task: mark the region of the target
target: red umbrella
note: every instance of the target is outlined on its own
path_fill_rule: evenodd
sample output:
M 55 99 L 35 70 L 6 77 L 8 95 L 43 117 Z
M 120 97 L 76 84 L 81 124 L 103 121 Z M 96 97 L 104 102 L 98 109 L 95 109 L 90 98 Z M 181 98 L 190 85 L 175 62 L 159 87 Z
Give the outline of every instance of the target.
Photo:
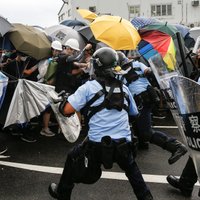
M 172 37 L 169 35 L 159 31 L 155 31 L 156 30 L 152 31 L 148 31 L 141 34 L 141 38 L 150 44 L 153 48 L 155 50 L 159 53 L 160 53 L 163 59 L 166 63 L 167 64 L 169 69 L 173 69 L 174 64 L 170 62 L 172 61 L 170 60 L 176 61 L 175 56 L 176 58 L 176 50 Z M 145 58 L 145 55 L 144 56 Z

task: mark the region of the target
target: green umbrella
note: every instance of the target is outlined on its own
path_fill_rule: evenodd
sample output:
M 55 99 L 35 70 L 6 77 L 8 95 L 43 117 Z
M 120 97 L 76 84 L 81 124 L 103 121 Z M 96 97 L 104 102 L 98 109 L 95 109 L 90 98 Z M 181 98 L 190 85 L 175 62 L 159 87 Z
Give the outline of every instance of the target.
M 51 54 L 51 43 L 48 39 L 44 32 L 41 31 L 33 27 L 21 24 L 14 24 L 13 23 L 14 27 L 8 34 L 9 39 L 17 50 L 23 53 L 36 59 L 36 60 L 40 60 L 49 57 Z
M 141 30 L 141 31 L 156 30 L 161 32 L 166 33 L 171 36 L 173 37 L 178 31 L 176 27 L 172 25 L 166 23 L 160 22 L 156 23 L 154 23 L 149 25 L 142 29 Z

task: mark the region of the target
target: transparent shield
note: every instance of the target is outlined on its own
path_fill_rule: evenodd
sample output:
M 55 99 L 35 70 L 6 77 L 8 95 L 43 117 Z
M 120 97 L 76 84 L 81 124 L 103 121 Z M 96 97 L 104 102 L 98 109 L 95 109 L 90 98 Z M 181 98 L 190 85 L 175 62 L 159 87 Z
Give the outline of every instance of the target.
M 195 165 L 195 167 L 198 177 L 200 177 L 200 86 L 197 82 L 193 81 L 192 80 L 182 76 L 175 76 L 177 77 L 172 77 L 170 80 L 170 86 L 177 108 L 180 117 L 179 118 L 178 122 L 180 127 L 181 127 L 181 131 L 182 135 L 186 138 L 186 142 L 191 156 Z
M 153 56 L 148 60 L 151 68 L 154 74 L 164 96 L 168 106 L 169 107 L 174 120 L 178 127 L 180 133 L 183 139 L 183 141 L 186 145 L 186 139 L 184 134 L 182 134 L 182 125 L 180 122 L 180 118 L 172 93 L 169 82 L 171 77 L 175 77 L 180 76 L 179 68 L 177 63 L 174 57 L 170 54 L 166 54 L 165 59 L 165 61 L 162 57 L 161 54 L 156 54 Z
M 180 74 L 178 70 L 177 64 L 175 58 L 170 54 L 165 54 L 165 58 L 163 59 L 161 55 L 162 54 L 155 54 L 154 56 L 150 57 L 148 61 L 153 72 L 159 84 L 162 89 L 168 89 L 169 87 L 169 79 L 173 76 L 177 76 Z

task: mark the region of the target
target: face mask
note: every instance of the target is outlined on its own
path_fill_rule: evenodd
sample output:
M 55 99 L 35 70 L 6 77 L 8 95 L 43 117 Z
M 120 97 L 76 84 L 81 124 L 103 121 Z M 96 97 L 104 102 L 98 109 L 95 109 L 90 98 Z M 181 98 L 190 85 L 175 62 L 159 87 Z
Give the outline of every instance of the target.
M 23 57 L 21 57 L 22 62 L 23 61 L 26 61 L 27 57 L 25 56 Z

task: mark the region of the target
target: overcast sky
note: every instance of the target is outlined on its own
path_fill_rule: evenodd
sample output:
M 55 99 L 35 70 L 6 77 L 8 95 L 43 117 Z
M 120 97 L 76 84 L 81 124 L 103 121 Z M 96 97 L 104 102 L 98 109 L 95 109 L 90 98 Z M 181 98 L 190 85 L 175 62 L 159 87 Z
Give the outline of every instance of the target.
M 0 7 L 0 15 L 1 15 L 6 18 L 9 22 L 14 23 L 21 23 L 29 25 L 36 25 L 44 27 L 47 27 L 53 25 L 58 24 L 58 12 L 59 12 L 62 5 L 63 5 L 63 1 L 61 0 L 1 0 Z

